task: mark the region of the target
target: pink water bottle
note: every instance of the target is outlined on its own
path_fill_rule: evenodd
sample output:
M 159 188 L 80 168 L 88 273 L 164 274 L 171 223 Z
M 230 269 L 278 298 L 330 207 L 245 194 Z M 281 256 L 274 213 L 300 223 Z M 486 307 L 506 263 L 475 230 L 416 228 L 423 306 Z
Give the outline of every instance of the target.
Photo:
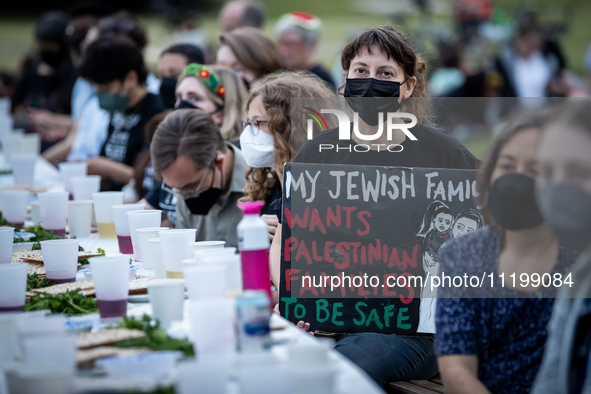
M 272 300 L 269 262 L 269 247 L 268 228 L 267 224 L 260 216 L 261 208 L 265 205 L 264 201 L 252 201 L 254 202 L 237 203 L 238 207 L 244 212 L 244 216 L 237 227 L 238 245 L 241 255 L 242 267 L 243 289 L 264 290 L 268 295 L 270 300 Z

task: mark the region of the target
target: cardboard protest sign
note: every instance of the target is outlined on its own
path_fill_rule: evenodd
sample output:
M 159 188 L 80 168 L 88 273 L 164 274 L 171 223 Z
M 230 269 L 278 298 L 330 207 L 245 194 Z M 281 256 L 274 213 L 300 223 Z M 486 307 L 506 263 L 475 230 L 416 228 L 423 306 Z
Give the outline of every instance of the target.
M 280 307 L 282 315 L 292 322 L 303 320 L 311 324 L 311 329 L 329 332 L 378 332 L 411 335 L 434 332 L 434 293 L 420 281 L 438 273 L 438 253 L 441 245 L 449 239 L 475 230 L 483 224 L 482 216 L 474 208 L 473 197 L 477 195 L 474 170 L 466 170 L 292 163 L 284 167 L 281 262 Z

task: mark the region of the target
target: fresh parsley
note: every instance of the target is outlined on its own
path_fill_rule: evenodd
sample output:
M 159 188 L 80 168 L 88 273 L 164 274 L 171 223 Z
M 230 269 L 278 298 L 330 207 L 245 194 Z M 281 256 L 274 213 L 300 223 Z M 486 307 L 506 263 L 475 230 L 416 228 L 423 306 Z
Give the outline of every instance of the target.
M 81 294 L 79 289 L 75 289 L 63 294 L 56 295 L 42 294 L 36 294 L 26 300 L 25 307 L 25 311 L 45 310 L 48 309 L 53 313 L 62 313 L 69 316 L 82 315 L 98 312 L 98 304 L 96 299 L 92 297 L 87 297 Z
M 37 273 L 32 273 L 34 274 L 27 275 L 27 291 L 34 289 L 42 288 L 47 287 L 53 285 L 53 284 L 50 279 L 44 278 L 40 278 Z

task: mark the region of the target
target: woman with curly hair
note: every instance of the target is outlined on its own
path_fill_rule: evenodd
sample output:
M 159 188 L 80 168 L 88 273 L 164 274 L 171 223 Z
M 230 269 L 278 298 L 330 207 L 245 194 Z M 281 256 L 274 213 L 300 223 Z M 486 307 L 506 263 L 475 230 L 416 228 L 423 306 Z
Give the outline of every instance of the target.
M 276 230 L 281 209 L 281 186 L 284 164 L 290 162 L 306 139 L 306 114 L 301 111 L 292 111 L 291 104 L 293 98 L 309 98 L 333 100 L 336 96 L 319 78 L 308 72 L 287 72 L 280 74 L 273 74 L 266 77 L 251 91 L 246 101 L 247 119 L 244 130 L 240 138 L 241 147 L 247 163 L 251 167 L 246 174 L 248 184 L 244 189 L 245 201 L 265 200 L 266 204 L 263 208 L 263 217 L 269 225 L 269 235 L 272 240 Z

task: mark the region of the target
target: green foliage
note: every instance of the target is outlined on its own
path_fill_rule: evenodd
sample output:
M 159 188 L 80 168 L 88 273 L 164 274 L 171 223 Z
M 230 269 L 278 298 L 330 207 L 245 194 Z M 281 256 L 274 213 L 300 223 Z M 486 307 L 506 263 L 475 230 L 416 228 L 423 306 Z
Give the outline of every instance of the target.
M 153 350 L 160 351 L 165 350 L 182 351 L 186 357 L 194 356 L 194 350 L 192 345 L 187 338 L 179 339 L 170 337 L 164 329 L 160 328 L 159 320 L 153 321 L 149 315 L 144 314 L 141 320 L 131 317 L 124 317 L 124 321 L 119 326 L 120 328 L 137 329 L 144 331 L 147 335 L 144 337 L 132 339 L 116 343 L 117 347 L 147 347 Z
M 46 287 L 53 285 L 53 284 L 50 279 L 44 278 L 40 278 L 37 273 L 32 273 L 34 274 L 27 275 L 27 291 L 29 291 L 33 289 L 36 289 Z
M 96 299 L 92 297 L 87 297 L 81 294 L 79 289 L 75 289 L 64 294 L 55 295 L 43 294 L 36 294 L 26 301 L 25 306 L 25 311 L 46 310 L 46 309 L 51 310 L 52 313 L 62 313 L 69 316 L 82 315 L 98 312 L 98 304 Z

